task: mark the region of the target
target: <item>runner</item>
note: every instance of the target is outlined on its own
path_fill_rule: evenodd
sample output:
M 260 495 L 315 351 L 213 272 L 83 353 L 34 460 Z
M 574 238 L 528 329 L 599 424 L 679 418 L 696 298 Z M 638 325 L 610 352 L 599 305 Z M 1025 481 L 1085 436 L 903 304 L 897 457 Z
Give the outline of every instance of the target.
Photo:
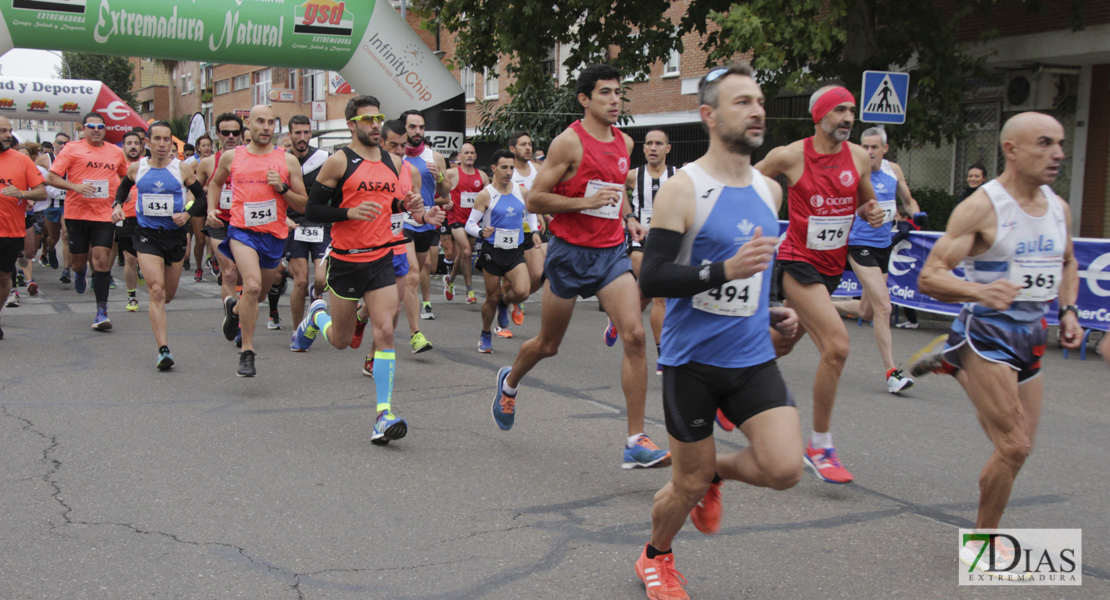
M 98 113 L 90 112 L 83 117 L 84 139 L 68 143 L 51 166 L 47 179 L 48 185 L 67 190 L 64 214 L 73 271 L 75 292 L 82 295 L 87 288 L 86 268 L 91 254 L 93 287 L 97 306 L 96 316 L 91 328 L 98 331 L 109 331 L 112 327 L 107 310 L 111 273 L 110 257 L 115 229 L 111 219 L 113 199 L 121 177 L 127 173 L 127 163 L 122 150 L 115 145 L 103 143 L 106 133 L 105 119 Z
M 450 273 L 443 276 L 445 300 L 451 301 L 454 297 L 454 280 L 458 274 L 462 274 L 466 290 L 466 304 L 473 304 L 477 302 L 476 294 L 472 288 L 472 267 L 474 239 L 469 236 L 465 228 L 478 193 L 490 183 L 485 173 L 474 168 L 476 157 L 476 149 L 471 143 L 464 143 L 459 152 L 460 166 L 447 172 L 448 182 L 452 189 L 450 202 L 447 215 L 447 227 L 455 243 L 456 253 Z
M 293 156 L 273 146 L 273 130 L 276 119 L 271 107 L 256 104 L 249 113 L 249 125 L 253 140 L 248 145 L 222 154 L 207 189 L 208 225 L 216 227 L 222 225 L 220 218 L 220 190 L 229 179 L 232 184 L 231 220 L 226 239 L 219 246 L 219 250 L 234 259 L 242 285 L 241 302 L 230 296 L 224 299 L 225 314 L 223 328 L 224 337 L 232 342 L 241 333 L 241 349 L 237 376 L 252 377 L 256 375 L 253 340 L 262 290 L 269 289 L 279 275 L 278 270 L 289 230 L 282 218 L 288 205 L 303 211 L 307 197 L 303 187 L 299 164 Z
M 136 221 L 132 241 L 149 290 L 148 314 L 157 346 L 156 369 L 163 371 L 171 369 L 176 362 L 169 348 L 165 305 L 170 303 L 176 294 L 186 253 L 186 232 L 194 203 L 185 199 L 186 187 L 197 199 L 205 194 L 194 175 L 193 166 L 177 159 L 170 125 L 164 121 L 155 121 L 149 128 L 151 158 L 143 158 L 131 164 L 117 191 L 112 219 L 119 222 L 126 218 L 124 205 L 135 203 Z M 200 213 L 200 206 L 195 206 L 195 212 Z M 130 193 L 137 189 L 137 198 Z
M 649 229 L 653 214 L 654 198 L 662 183 L 675 174 L 675 168 L 666 164 L 666 159 L 671 149 L 668 137 L 664 131 L 657 129 L 646 132 L 643 150 L 647 163 L 630 172 L 625 185 L 627 192 L 626 197 L 631 203 L 630 209 L 632 217 L 638 221 L 645 230 Z M 649 319 L 658 355 L 660 348 L 660 338 L 665 310 L 665 302 L 664 298 L 648 299 L 641 294 L 641 310 L 651 304 Z M 635 277 L 640 278 L 642 259 L 642 244 L 629 236 L 627 241 L 632 270 Z M 604 334 L 604 342 L 610 346 L 614 345 L 619 334 L 610 320 Z M 656 374 L 662 375 L 661 367 L 657 363 Z
M 206 251 L 210 260 L 212 253 L 207 237 L 204 230 L 206 215 L 198 217 L 192 217 L 188 226 L 192 241 L 192 257 L 196 268 L 194 272 L 194 282 L 199 282 L 203 280 L 203 274 L 206 262 L 205 257 Z M 189 164 L 195 172 L 200 161 L 212 155 L 212 139 L 205 134 L 197 138 L 195 144 L 196 154 L 192 154 L 187 151 L 185 162 Z
M 39 286 L 33 276 L 35 255 L 42 243 L 45 229 L 45 210 L 50 204 L 49 199 L 28 201 L 29 209 L 23 255 L 19 263 L 24 272 L 27 292 L 31 296 L 37 296 Z M 34 142 L 28 142 L 17 145 L 16 150 L 31 159 L 44 179 L 48 170 L 39 163 L 40 153 L 38 144 Z M 45 267 L 48 263 L 45 254 L 40 259 L 40 265 Z
M 420 172 L 422 184 L 420 190 L 427 211 L 438 203 L 446 204 L 452 189 L 446 178 L 446 162 L 443 156 L 424 144 L 425 121 L 421 113 L 415 110 L 407 110 L 399 118 L 406 127 L 407 141 L 405 160 Z M 430 278 L 437 265 L 439 248 L 439 234 L 436 228 L 429 225 L 419 225 L 406 220 L 404 227 L 407 236 L 413 240 L 416 251 L 416 265 L 415 276 L 408 279 L 407 295 L 404 302 L 404 310 L 409 313 L 418 312 L 421 319 L 434 319 L 430 301 Z
M 290 305 L 294 323 L 300 323 L 304 316 L 305 298 L 309 293 L 309 261 L 311 260 L 314 274 L 313 285 L 313 300 L 322 296 L 326 283 L 323 259 L 331 239 L 331 225 L 311 222 L 301 213 L 291 208 L 287 212 L 287 225 L 292 229 L 286 248 L 286 259 L 293 282 Z M 303 115 L 294 115 L 289 122 L 292 147 L 291 153 L 300 163 L 305 187 L 310 190 L 322 166 L 329 155 L 326 151 L 310 146 L 309 141 L 312 137 L 311 119 Z M 271 305 L 270 321 L 279 322 L 276 306 Z
M 228 227 L 231 219 L 232 193 L 230 177 L 220 191 L 218 207 L 218 222 L 205 224 L 204 232 L 209 244 L 208 252 L 214 257 L 216 266 L 214 274 L 218 275 L 221 287 L 221 302 L 235 295 L 238 282 L 238 273 L 233 260 L 217 250 L 216 245 L 227 238 Z M 242 119 L 233 113 L 223 113 L 216 118 L 216 126 L 220 142 L 221 150 L 199 162 L 196 171 L 197 180 L 206 188 L 206 194 L 210 191 L 208 183 L 224 152 L 234 150 L 239 144 L 243 130 Z
M 71 282 L 70 271 L 70 261 L 68 247 L 68 237 L 65 233 L 62 223 L 66 190 L 47 185 L 49 204 L 44 212 L 45 220 L 47 260 L 51 267 L 56 269 L 61 265 L 64 269 L 59 281 L 67 284 Z M 56 158 L 54 145 L 50 144 L 50 150 L 46 152 L 46 145 L 51 142 L 44 142 L 44 151 L 40 156 L 38 164 L 48 170 Z M 58 134 L 55 140 L 59 140 L 58 151 L 68 142 L 68 137 L 63 134 Z M 64 242 L 62 246 L 62 261 L 58 260 L 57 245 L 60 240 Z
M 526 218 L 535 226 L 535 215 L 526 214 L 523 197 L 525 193 L 523 187 L 514 183 L 514 156 L 510 151 L 499 149 L 493 153 L 492 162 L 494 173 L 493 182 L 478 194 L 466 225 L 466 234 L 483 241 L 478 258 L 483 275 L 486 299 L 482 309 L 482 326 L 478 349 L 482 353 L 492 353 L 492 336 L 491 327 L 494 317 L 503 312 L 505 304 L 520 304 L 530 295 L 530 282 L 521 239 L 528 235 L 523 231 Z
M 894 362 L 890 324 L 892 308 L 887 281 L 887 274 L 892 245 L 892 227 L 897 215 L 899 200 L 909 214 L 919 214 L 918 205 L 912 197 L 901 168 L 883 157 L 889 150 L 885 129 L 875 127 L 865 130 L 861 136 L 861 146 L 869 155 L 871 184 L 883 214 L 883 223 L 879 228 L 872 227 L 864 220 L 858 217 L 853 221 L 848 241 L 848 263 L 863 287 L 863 299 L 841 300 L 833 302 L 839 313 L 844 316 L 850 315 L 872 322 L 872 328 L 883 364 L 888 391 L 895 394 L 913 386 L 913 379 L 905 376 Z
M 782 196 L 779 184 L 750 167 L 751 153 L 762 144 L 764 133 L 763 95 L 747 63 L 712 70 L 699 82 L 699 113 L 711 139 L 706 155 L 687 166 L 661 187 L 653 205 L 651 232 L 643 260 L 641 283 L 646 297 L 668 297 L 662 338 L 663 400 L 673 462 L 670 482 L 656 494 L 652 514 L 652 534 L 634 567 L 651 599 L 685 599 L 684 579 L 675 568 L 671 542 L 689 516 L 698 530 L 709 535 L 718 532 L 722 515 L 721 490 L 724 478 L 782 491 L 796 485 L 803 472 L 797 455 L 801 442 L 798 412 L 776 364 L 774 347 L 768 332 L 769 324 L 790 335 L 797 326 L 797 316 L 791 308 L 770 308 L 765 282 L 769 281 L 777 236 L 777 216 Z M 713 433 L 714 415 L 719 409 L 741 428 L 751 445 L 737 453 L 717 454 Z
M 33 206 L 33 202 L 46 199 L 46 191 L 43 177 L 33 161 L 27 156 L 13 149 L 16 143 L 12 135 L 12 124 L 6 117 L 0 117 L 0 185 L 4 185 L 0 192 L 0 300 L 8 299 L 12 289 L 16 260 L 25 249 L 28 209 Z M 0 339 L 3 339 L 3 332 L 0 328 Z
M 1066 155 L 1063 148 L 1064 128 L 1055 118 L 1041 113 L 1025 112 L 1008 119 L 1000 133 L 1001 148 L 1006 161 L 1002 175 L 984 185 L 954 209 L 944 235 L 935 243 L 919 278 L 920 291 L 941 301 L 966 303 L 951 328 L 944 350 L 913 363 L 912 373 L 942 372 L 955 375 L 975 407 L 979 421 L 993 445 L 993 452 L 979 475 L 980 498 L 975 529 L 998 529 L 1016 477 L 1031 452 L 1042 407 L 1044 386 L 1040 361 L 1045 349 L 1047 327 L 1044 317 L 1052 300 L 1058 298 L 1062 347 L 1077 350 L 1084 340 L 1077 313 L 1078 272 L 1069 230 L 1070 208 L 1049 187 L 1057 178 Z M 969 544 L 961 548 L 961 559 L 971 566 L 980 546 Z M 950 271 L 962 264 L 967 280 L 957 279 Z
M 138 279 L 138 259 L 133 241 L 137 222 L 136 204 L 138 191 L 132 187 L 131 192 L 122 206 L 124 218 L 120 219 L 113 218 L 116 224 L 115 235 L 117 245 L 124 258 L 124 277 L 128 298 L 125 307 L 127 311 L 134 312 L 138 311 L 140 307 L 137 297 Z M 124 135 L 123 142 L 124 157 L 129 168 L 139 162 L 144 150 L 143 138 L 136 132 L 130 131 Z
M 313 302 L 307 315 L 297 328 L 291 350 L 306 351 L 318 335 L 340 350 L 348 347 L 353 337 L 360 298 L 364 301 L 370 318 L 375 350 L 373 367 L 377 399 L 375 424 L 371 442 L 380 445 L 402 438 L 407 434 L 407 421 L 395 416 L 391 409 L 395 367 L 393 320 L 398 310 L 394 276 L 392 247 L 403 243 L 391 233 L 391 214 L 410 209 L 416 222 L 437 225 L 442 213 L 433 207 L 426 215 L 422 198 L 410 190 L 404 199 L 398 198 L 398 172 L 403 161 L 380 149 L 380 128 L 384 118 L 378 100 L 371 96 L 356 96 L 348 102 L 344 113 L 352 136 L 350 145 L 326 160 L 317 177 L 306 213 L 307 218 L 317 223 L 334 223 L 332 246 L 328 258 L 328 289 L 331 294 L 331 315 L 325 301 L 320 299 Z
M 539 290 L 543 284 L 544 251 L 540 237 L 539 216 L 531 214 L 526 208 L 523 239 L 521 243 L 529 277 L 529 295 Z M 521 189 L 525 200 L 532 189 L 539 168 L 531 163 L 532 147 L 531 137 L 526 132 L 518 131 L 510 137 L 508 147 L 514 159 L 513 184 Z M 495 332 L 500 337 L 511 338 L 512 334 L 509 328 L 509 317 L 515 325 L 523 325 L 524 313 L 519 303 L 502 303 L 497 306 L 498 327 Z
M 670 453 L 660 449 L 644 434 L 644 406 L 647 383 L 646 361 L 637 287 L 625 249 L 622 213 L 623 185 L 627 176 L 632 139 L 614 127 L 621 110 L 620 71 L 608 65 L 593 65 L 582 71 L 577 82 L 577 98 L 586 113 L 551 143 L 550 156 L 537 178 L 527 200 L 530 212 L 555 215 L 551 222 L 551 240 L 545 266 L 547 277 L 542 300 L 540 334 L 522 345 L 511 367 L 500 368 L 492 408 L 495 422 L 503 431 L 513 427 L 518 388 L 523 377 L 544 358 L 556 355 L 572 316 L 577 297 L 597 295 L 622 333 L 624 352 L 621 379 L 628 415 L 628 438 L 623 451 L 623 468 L 669 466 Z M 636 237 L 642 239 L 643 229 L 633 222 Z
M 850 483 L 853 477 L 838 459 L 830 431 L 832 410 L 841 373 L 849 353 L 848 333 L 831 300 L 831 294 L 838 286 L 846 263 L 848 235 L 855 213 L 876 227 L 882 224 L 883 213 L 875 200 L 868 174 L 870 170 L 868 154 L 862 148 L 847 141 L 854 121 L 855 99 L 844 87 L 826 86 L 815 91 L 809 100 L 816 135 L 773 150 L 755 168 L 771 179 L 785 174 L 789 188 L 789 228 L 778 252 L 775 275 L 778 288 L 789 306 L 797 311 L 801 325 L 794 336 L 788 337 L 772 332 L 778 357 L 786 355 L 808 330 L 821 354 L 813 386 L 813 428 L 804 459 L 820 479 L 830 483 Z

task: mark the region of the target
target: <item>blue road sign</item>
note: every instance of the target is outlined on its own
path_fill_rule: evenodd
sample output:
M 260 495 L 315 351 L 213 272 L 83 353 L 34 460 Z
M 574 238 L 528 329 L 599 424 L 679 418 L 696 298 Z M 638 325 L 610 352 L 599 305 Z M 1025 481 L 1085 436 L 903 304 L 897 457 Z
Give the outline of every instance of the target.
M 865 71 L 863 75 L 863 88 L 861 98 L 860 121 L 871 123 L 896 124 L 904 124 L 906 113 L 905 109 L 908 99 L 909 73 L 874 71 Z

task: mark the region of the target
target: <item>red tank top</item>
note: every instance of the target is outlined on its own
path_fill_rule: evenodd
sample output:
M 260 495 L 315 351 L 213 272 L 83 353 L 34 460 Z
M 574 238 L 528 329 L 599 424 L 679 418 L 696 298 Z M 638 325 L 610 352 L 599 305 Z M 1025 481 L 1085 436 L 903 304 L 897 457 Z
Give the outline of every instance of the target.
M 126 218 L 137 218 L 136 207 L 138 187 L 136 183 L 132 188 L 129 194 L 128 198 L 122 206 L 122 211 L 123 209 Z
M 811 264 L 823 275 L 840 276 L 846 265 L 848 236 L 857 206 L 859 176 L 848 143 L 843 143 L 840 152 L 833 154 L 821 154 L 815 151 L 811 137 L 804 140 L 804 173 L 798 182 L 788 188 L 789 224 L 785 239 L 779 248 L 777 258 L 781 260 L 802 261 Z
M 231 225 L 237 228 L 270 234 L 280 239 L 287 239 L 289 232 L 285 222 L 287 204 L 283 197 L 267 182 L 267 175 L 270 168 L 276 169 L 282 180 L 288 184 L 289 172 L 285 162 L 285 151 L 281 148 L 274 148 L 266 155 L 253 155 L 247 151 L 247 146 L 241 146 L 235 152 L 229 178 L 232 182 L 232 190 Z
M 347 252 L 331 254 L 334 259 L 350 262 L 372 262 L 390 253 L 394 249 L 388 245 L 395 240 L 391 228 L 392 201 L 400 195 L 398 178 L 392 169 L 382 163 L 362 159 L 352 150 L 344 148 L 348 163 L 345 177 L 340 186 L 341 197 L 340 208 L 350 208 L 366 202 L 375 202 L 382 208 L 379 216 L 371 221 L 347 220 L 334 223 L 331 230 L 332 248 Z
M 629 167 L 629 157 L 623 136 L 617 127 L 611 127 L 614 139 L 609 142 L 601 142 L 589 134 L 578 120 L 569 126 L 579 136 L 583 150 L 583 156 L 576 173 L 571 179 L 556 184 L 553 190 L 555 194 L 573 198 L 584 198 L 590 181 L 624 187 Z M 550 232 L 564 241 L 580 246 L 596 248 L 608 248 L 624 244 L 624 223 L 620 216 L 620 207 L 618 204 L 615 218 L 605 218 L 577 212 L 554 214 L 550 224 Z
M 461 166 L 457 168 L 459 178 L 456 186 L 451 192 L 452 210 L 448 213 L 448 224 L 457 223 L 465 224 L 469 218 L 477 194 L 484 188 L 480 173 L 476 170 L 471 174 L 464 173 Z M 467 206 L 463 206 L 463 193 L 467 193 Z
M 232 178 L 229 176 L 225 181 L 225 183 L 222 189 L 220 199 L 226 196 L 230 198 L 232 193 Z M 230 222 L 231 218 L 231 212 L 230 208 L 223 208 L 222 205 L 219 209 L 218 217 L 225 222 Z M 213 166 L 213 174 L 218 167 L 220 159 L 222 155 L 222 151 L 217 151 L 215 154 Z

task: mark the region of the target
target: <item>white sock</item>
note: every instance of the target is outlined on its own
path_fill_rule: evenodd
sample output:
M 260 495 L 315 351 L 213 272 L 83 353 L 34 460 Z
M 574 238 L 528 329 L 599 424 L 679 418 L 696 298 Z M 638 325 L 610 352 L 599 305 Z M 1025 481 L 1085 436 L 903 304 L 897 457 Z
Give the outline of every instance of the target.
M 519 388 L 515 386 L 510 386 L 507 382 L 507 378 L 503 382 L 502 387 L 502 391 L 507 394 L 511 396 L 515 396 Z
M 826 432 L 822 433 L 814 431 L 811 433 L 810 442 L 814 448 L 834 448 L 832 441 L 831 432 Z
M 633 447 L 638 439 L 644 433 L 638 433 L 628 437 L 626 443 L 626 447 L 630 448 Z

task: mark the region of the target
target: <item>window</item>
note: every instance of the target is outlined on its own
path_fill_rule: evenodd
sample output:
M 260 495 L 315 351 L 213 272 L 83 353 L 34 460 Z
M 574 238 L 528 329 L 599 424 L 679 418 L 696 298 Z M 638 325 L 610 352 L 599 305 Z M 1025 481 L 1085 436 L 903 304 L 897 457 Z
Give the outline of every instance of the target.
M 475 102 L 475 74 L 472 68 L 468 67 L 464 67 L 461 73 L 461 81 L 466 102 Z
M 554 79 L 558 79 L 557 66 L 558 57 L 556 48 L 552 47 L 549 52 L 547 57 L 541 62 L 541 69 L 544 74 L 549 76 Z
M 229 93 L 230 89 L 230 80 L 226 79 L 215 82 L 215 94 L 220 95 Z
M 257 105 L 262 104 L 269 104 L 269 94 L 271 86 L 271 69 L 263 69 L 254 72 L 253 104 Z
M 664 64 L 663 71 L 663 77 L 668 77 L 677 76 L 680 71 L 680 64 L 681 54 L 676 50 L 672 50 L 668 59 Z
M 244 74 L 233 77 L 233 91 L 239 91 L 248 88 L 250 84 L 250 79 L 249 74 Z
M 305 70 L 303 76 L 302 101 L 307 102 L 325 100 L 327 89 L 327 76 L 325 71 L 319 70 Z
M 195 86 L 192 73 L 182 74 L 181 87 L 181 94 L 186 95 L 195 92 Z
M 484 81 L 484 99 L 496 99 L 498 96 L 498 86 L 499 82 L 498 77 L 498 68 L 496 66 L 491 69 L 485 69 L 483 77 Z

